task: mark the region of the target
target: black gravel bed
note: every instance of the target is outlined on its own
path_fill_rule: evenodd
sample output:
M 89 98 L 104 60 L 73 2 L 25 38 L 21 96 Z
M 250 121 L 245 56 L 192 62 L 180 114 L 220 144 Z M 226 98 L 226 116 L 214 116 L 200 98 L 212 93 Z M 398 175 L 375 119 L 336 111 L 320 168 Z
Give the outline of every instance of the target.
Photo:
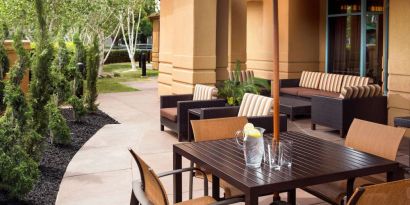
M 55 204 L 56 199 L 60 184 L 66 169 L 69 163 L 78 150 L 99 130 L 104 126 L 108 124 L 118 124 L 118 122 L 99 110 L 93 114 L 89 114 L 83 117 L 81 122 L 74 122 L 72 109 L 67 108 L 61 110 L 64 117 L 67 119 L 67 123 L 71 130 L 72 144 L 73 145 L 64 147 L 54 145 L 47 141 L 44 154 L 40 166 L 41 175 L 39 180 L 32 191 L 27 196 L 24 201 L 7 201 L 4 193 L 0 193 L 0 205 L 51 205 Z

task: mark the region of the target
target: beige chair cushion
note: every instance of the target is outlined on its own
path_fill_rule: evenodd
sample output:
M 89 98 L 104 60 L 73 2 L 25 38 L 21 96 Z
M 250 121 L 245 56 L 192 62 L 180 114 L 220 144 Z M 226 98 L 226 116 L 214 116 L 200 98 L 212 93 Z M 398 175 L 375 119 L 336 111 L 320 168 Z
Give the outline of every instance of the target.
M 173 122 L 177 122 L 177 109 L 176 107 L 174 108 L 164 108 L 160 109 L 160 116 L 172 121 Z
M 197 84 L 196 84 L 194 92 L 193 99 L 194 101 L 203 100 L 209 100 L 216 99 L 217 92 L 218 92 L 217 88 L 205 85 Z
M 342 75 L 336 74 L 332 74 L 325 73 L 322 77 L 319 85 L 319 89 L 323 91 L 333 92 L 340 93 L 341 91 L 341 87 L 344 76 Z
M 254 94 L 246 93 L 243 98 L 238 115 L 239 117 L 244 116 L 248 117 L 257 116 L 265 116 L 270 114 L 271 113 L 273 100 L 272 98 Z
M 357 76 L 345 75 L 343 80 L 342 87 L 342 88 L 346 87 L 359 86 L 364 86 L 369 84 L 369 80 L 371 80 L 367 77 L 363 77 Z
M 314 89 L 318 89 L 320 81 L 322 77 L 323 73 L 317 72 L 303 71 L 302 74 L 299 85 L 299 87 L 310 88 Z

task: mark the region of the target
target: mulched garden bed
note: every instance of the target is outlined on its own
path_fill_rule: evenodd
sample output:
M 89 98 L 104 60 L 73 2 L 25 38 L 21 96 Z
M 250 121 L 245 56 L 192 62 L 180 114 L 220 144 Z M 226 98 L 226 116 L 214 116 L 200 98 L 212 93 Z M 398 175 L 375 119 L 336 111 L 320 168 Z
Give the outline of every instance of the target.
M 69 163 L 78 150 L 100 129 L 107 124 L 117 124 L 119 123 L 101 111 L 97 111 L 96 113 L 87 115 L 82 118 L 82 122 L 74 122 L 72 110 L 67 108 L 61 110 L 63 115 L 67 120 L 67 123 L 71 130 L 72 134 L 72 145 L 68 147 L 62 147 L 53 145 L 49 142 L 47 143 L 43 158 L 40 164 L 41 175 L 39 181 L 35 186 L 33 190 L 29 193 L 24 201 L 14 202 L 6 201 L 4 194 L 0 192 L 0 204 L 15 205 L 51 205 L 55 203 L 60 184 L 66 169 Z

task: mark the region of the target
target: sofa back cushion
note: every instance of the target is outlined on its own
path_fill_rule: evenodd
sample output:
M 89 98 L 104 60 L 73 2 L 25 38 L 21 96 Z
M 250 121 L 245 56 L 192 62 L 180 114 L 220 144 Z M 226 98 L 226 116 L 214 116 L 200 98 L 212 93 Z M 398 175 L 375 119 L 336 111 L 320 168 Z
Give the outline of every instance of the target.
M 232 81 L 242 82 L 253 83 L 254 81 L 254 74 L 253 70 L 247 70 L 245 71 L 229 71 L 229 79 Z
M 359 86 L 364 86 L 369 84 L 369 80 L 371 80 L 367 77 L 363 77 L 357 76 L 345 75 L 344 80 L 343 78 L 342 88 L 346 87 Z
M 324 73 L 326 74 L 323 74 L 319 85 L 319 89 L 323 91 L 331 92 L 335 92 L 340 93 L 341 91 L 341 86 L 343 81 L 344 75 L 334 74 Z
M 194 92 L 193 99 L 194 101 L 203 100 L 209 100 L 216 99 L 217 93 L 218 92 L 217 88 L 210 86 L 198 84 L 196 84 Z
M 375 84 L 371 85 L 360 86 L 344 87 L 339 97 L 339 98 L 344 99 L 364 98 L 377 96 L 381 96 L 382 94 L 382 89 L 379 85 Z
M 319 88 L 319 84 L 322 77 L 323 73 L 317 72 L 303 71 L 302 74 L 301 79 L 299 85 L 299 87 L 310 88 L 314 89 L 318 89 Z
M 244 116 L 248 117 L 259 116 L 265 116 L 270 114 L 272 109 L 273 100 L 272 98 L 254 94 L 246 93 L 243 98 L 240 107 L 238 114 L 238 117 Z

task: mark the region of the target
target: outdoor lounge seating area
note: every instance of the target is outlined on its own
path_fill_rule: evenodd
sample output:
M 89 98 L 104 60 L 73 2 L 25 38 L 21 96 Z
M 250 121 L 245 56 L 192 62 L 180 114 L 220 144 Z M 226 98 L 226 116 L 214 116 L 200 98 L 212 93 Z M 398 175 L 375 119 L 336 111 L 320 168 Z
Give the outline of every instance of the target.
M 90 0 L 3 0 L 0 6 L 0 205 L 301 205 L 410 205 L 410 0 Z

